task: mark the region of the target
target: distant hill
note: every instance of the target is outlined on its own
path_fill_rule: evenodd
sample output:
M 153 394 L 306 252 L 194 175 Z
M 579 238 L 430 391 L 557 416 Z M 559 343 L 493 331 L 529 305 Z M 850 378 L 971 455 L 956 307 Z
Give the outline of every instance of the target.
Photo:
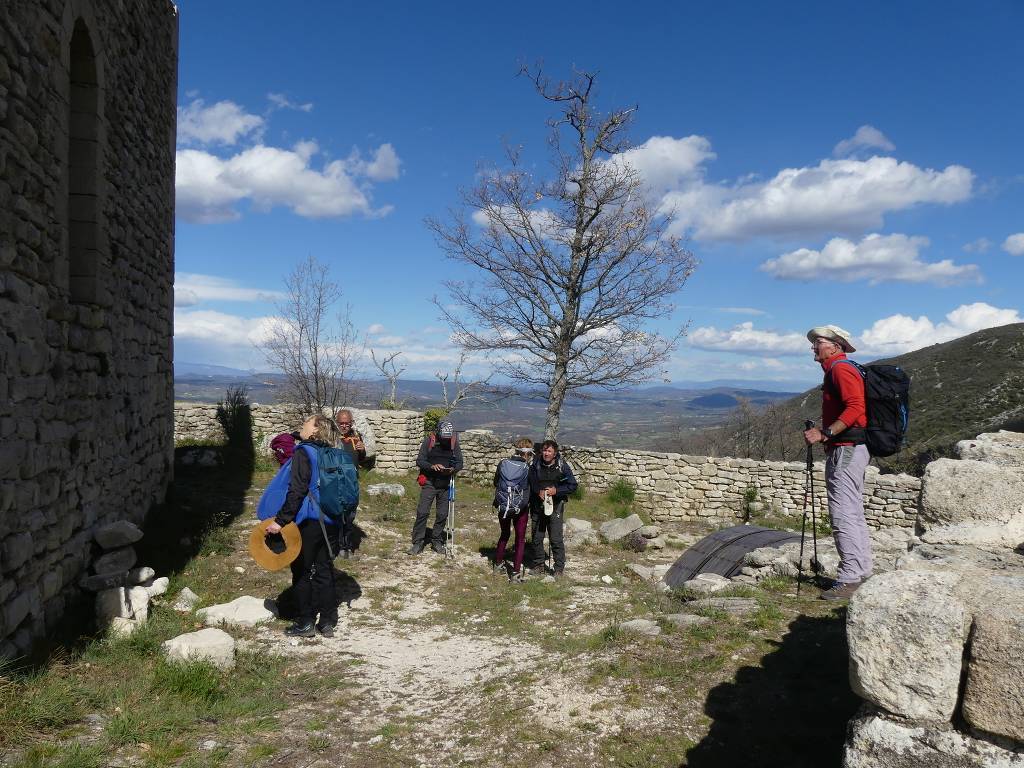
M 883 470 L 919 473 L 925 463 L 937 456 L 950 455 L 956 442 L 984 432 L 1005 429 L 1024 430 L 1024 322 L 980 331 L 952 341 L 932 346 L 896 357 L 873 362 L 903 366 L 911 379 L 911 414 L 907 446 L 895 457 L 874 460 Z M 767 441 L 772 447 L 765 458 L 791 458 L 802 450 L 801 425 L 805 419 L 820 420 L 820 386 L 776 405 L 773 418 L 783 440 Z M 730 442 L 724 428 L 691 439 L 691 448 L 715 443 L 716 436 L 721 444 Z

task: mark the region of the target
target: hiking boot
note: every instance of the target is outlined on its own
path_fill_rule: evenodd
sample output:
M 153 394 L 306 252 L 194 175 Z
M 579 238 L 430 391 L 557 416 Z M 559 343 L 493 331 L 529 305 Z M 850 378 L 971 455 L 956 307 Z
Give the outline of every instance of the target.
M 420 543 L 421 544 L 413 544 L 407 551 L 407 555 L 414 556 L 420 554 L 424 549 L 424 544 Z
M 492 575 L 496 576 L 501 575 L 507 575 L 507 567 L 504 562 L 500 563 L 496 562 L 492 564 Z
M 342 559 L 350 559 L 352 555 L 351 551 L 348 549 L 341 549 L 338 553 L 338 557 Z
M 316 633 L 314 625 L 312 621 L 302 623 L 296 622 L 284 630 L 284 635 L 291 637 L 295 637 L 314 638 Z
M 437 554 L 443 555 L 447 553 L 444 545 L 432 544 L 432 550 Z
M 335 634 L 335 626 L 332 624 L 322 624 L 317 626 L 317 629 L 324 638 L 333 638 Z
M 859 587 L 861 586 L 862 582 L 843 583 L 837 581 L 831 588 L 821 593 L 820 599 L 837 601 L 850 599 Z
M 564 568 L 555 568 L 553 574 L 553 575 L 556 580 L 562 580 L 564 577 Z
M 509 578 L 510 582 L 516 584 L 523 584 L 525 581 L 525 572 L 524 569 L 510 573 Z

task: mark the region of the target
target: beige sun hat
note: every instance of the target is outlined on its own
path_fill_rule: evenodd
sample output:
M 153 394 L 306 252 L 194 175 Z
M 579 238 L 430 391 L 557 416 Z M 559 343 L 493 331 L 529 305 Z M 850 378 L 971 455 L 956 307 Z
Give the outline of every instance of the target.
M 825 338 L 835 342 L 847 353 L 855 352 L 856 350 L 852 343 L 852 338 L 850 333 L 838 326 L 829 324 L 831 325 L 817 326 L 809 330 L 806 335 L 809 341 L 813 343 L 816 338 Z

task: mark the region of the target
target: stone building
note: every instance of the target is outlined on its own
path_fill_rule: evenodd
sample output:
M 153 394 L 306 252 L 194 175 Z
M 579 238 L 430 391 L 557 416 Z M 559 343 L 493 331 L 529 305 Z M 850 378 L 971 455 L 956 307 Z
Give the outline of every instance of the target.
M 78 593 L 78 580 L 89 569 L 93 532 L 98 525 L 123 519 L 139 522 L 152 505 L 163 500 L 173 468 L 172 368 L 174 188 L 178 14 L 170 0 L 5 0 L 0 3 L 0 412 L 0 656 L 22 655 L 59 620 Z

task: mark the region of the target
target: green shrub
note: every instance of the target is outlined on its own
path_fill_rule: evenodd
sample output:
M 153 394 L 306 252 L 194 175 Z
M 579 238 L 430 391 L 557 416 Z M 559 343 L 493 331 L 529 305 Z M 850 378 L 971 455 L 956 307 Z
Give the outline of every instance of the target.
M 569 495 L 569 498 L 575 500 L 580 501 L 584 500 L 586 494 L 586 490 L 585 486 L 582 482 L 578 482 L 577 487 L 575 491 Z
M 607 497 L 613 504 L 630 505 L 635 501 L 635 488 L 631 482 L 624 478 L 619 478 L 612 484 L 607 493 Z
M 438 424 L 448 416 L 449 411 L 442 407 L 433 407 L 427 409 L 424 413 L 424 434 L 428 435 L 436 431 Z

